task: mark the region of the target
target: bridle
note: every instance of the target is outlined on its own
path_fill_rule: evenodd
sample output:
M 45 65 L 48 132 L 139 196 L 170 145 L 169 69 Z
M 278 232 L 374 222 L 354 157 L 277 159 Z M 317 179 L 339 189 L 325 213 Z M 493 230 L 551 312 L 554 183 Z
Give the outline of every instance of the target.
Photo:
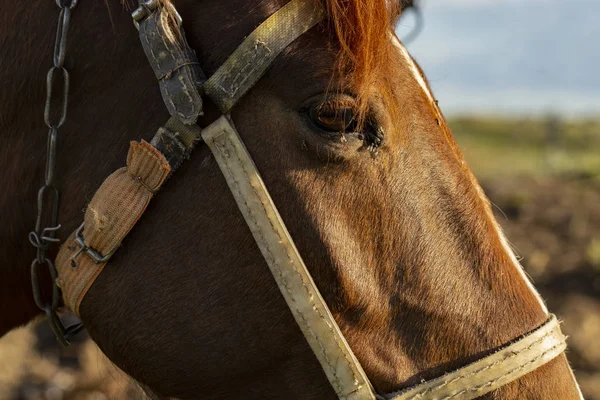
M 132 13 L 145 52 L 157 78 L 163 99 L 171 117 L 164 126 L 159 128 L 151 142 L 132 142 L 127 159 L 127 167 L 117 170 L 105 180 L 87 207 L 83 224 L 63 243 L 56 260 L 55 285 L 61 288 L 65 305 L 79 316 L 79 305 L 90 287 L 145 210 L 149 202 L 162 185 L 189 156 L 195 146 L 201 141 L 208 145 L 224 176 L 240 210 L 294 317 L 340 399 L 469 399 L 481 396 L 529 373 L 562 353 L 567 345 L 554 315 L 540 327 L 485 357 L 460 369 L 402 391 L 385 395 L 377 394 L 330 312 L 292 240 L 251 157 L 239 136 L 229 112 L 264 74 L 277 56 L 291 43 L 323 19 L 326 12 L 313 0 L 292 0 L 270 17 L 248 36 L 223 65 L 208 80 L 203 73 L 195 53 L 187 43 L 180 18 L 173 6 L 168 10 L 157 0 L 140 0 L 140 6 Z M 223 115 L 204 129 L 195 124 L 203 108 L 203 97 L 209 97 Z M 49 307 L 39 302 L 51 319 L 53 328 L 62 341 L 74 329 L 65 329 L 56 316 L 55 309 L 58 302 L 55 298 Z M 58 225 L 55 218 L 47 236 L 38 225 L 32 242 L 37 243 L 42 238 L 51 243 Z M 43 252 L 34 264 L 46 263 L 47 258 Z M 52 137 L 58 126 L 49 123 Z M 64 50 L 57 59 L 64 60 Z M 32 267 L 32 278 L 38 271 Z M 51 272 L 54 266 L 48 261 Z
M 416 39 L 422 31 L 424 26 L 423 15 L 421 9 L 420 2 L 417 0 L 401 0 L 402 10 L 403 17 L 409 11 L 414 14 L 415 21 L 415 25 L 407 35 L 402 38 L 402 42 L 405 46 L 410 43 Z

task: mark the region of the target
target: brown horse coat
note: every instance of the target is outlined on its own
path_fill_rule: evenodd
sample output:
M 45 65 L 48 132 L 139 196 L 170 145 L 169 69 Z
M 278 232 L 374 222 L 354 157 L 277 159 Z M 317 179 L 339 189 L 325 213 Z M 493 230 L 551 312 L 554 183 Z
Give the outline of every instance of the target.
M 336 24 L 317 27 L 292 44 L 277 60 L 270 71 L 235 108 L 232 115 L 303 257 L 349 343 L 379 392 L 394 391 L 460 366 L 537 327 L 547 318 L 544 308 L 519 271 L 492 216 L 490 206 L 466 164 L 414 64 L 389 42 L 383 42 L 373 22 L 387 15 L 380 2 L 357 0 L 349 22 L 374 18 L 346 40 L 355 57 L 377 68 L 350 70 L 351 80 L 338 73 L 339 37 L 331 33 Z M 82 317 L 94 340 L 118 366 L 162 395 L 184 398 L 280 398 L 319 399 L 335 397 L 317 362 L 292 319 L 208 149 L 201 146 L 157 196 L 143 218 L 90 291 L 82 305 Z M 168 117 L 128 14 L 114 1 L 109 19 L 104 2 L 81 2 L 73 18 L 67 67 L 73 72 L 69 114 L 60 139 L 58 173 L 61 185 L 63 237 L 81 223 L 82 209 L 104 178 L 123 164 L 129 140 L 149 137 Z M 4 140 L 0 150 L 3 190 L 0 194 L 0 275 L 1 333 L 38 315 L 29 293 L 28 263 L 34 255 L 26 238 L 33 225 L 36 190 L 42 180 L 45 139 L 43 120 L 44 78 L 52 48 L 56 10 L 53 2 L 37 0 L 30 2 L 7 2 L 1 15 L 0 127 Z M 208 75 L 217 68 L 249 32 L 285 2 L 272 0 L 204 2 L 177 0 L 188 36 Z M 313 127 L 307 111 L 326 98 L 359 104 L 365 116 L 386 134 L 377 156 L 364 149 L 366 132 L 339 136 Z M 564 355 L 527 376 L 485 397 L 499 399 L 577 399 L 579 394 Z M 356 39 L 366 32 L 371 44 Z M 338 26 L 352 29 L 350 22 Z

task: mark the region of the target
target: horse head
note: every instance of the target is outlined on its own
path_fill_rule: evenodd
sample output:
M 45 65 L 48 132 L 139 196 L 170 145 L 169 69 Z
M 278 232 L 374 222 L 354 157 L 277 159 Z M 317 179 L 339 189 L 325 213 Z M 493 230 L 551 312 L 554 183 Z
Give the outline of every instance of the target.
M 490 204 L 462 156 L 423 73 L 393 31 L 399 9 L 386 0 L 323 0 L 324 20 L 296 39 L 277 56 L 264 76 L 232 108 L 229 114 L 321 295 L 374 390 L 380 394 L 398 391 L 463 367 L 505 347 L 547 322 L 549 312 L 522 270 L 492 214 Z M 255 241 L 209 147 L 199 143 L 189 159 L 159 190 L 148 209 L 83 298 L 79 312 L 92 337 L 113 362 L 144 385 L 166 398 L 336 398 L 320 365 L 293 318 Z M 73 121 L 62 140 L 70 156 L 62 159 L 60 168 L 63 184 L 63 237 L 81 223 L 81 208 L 105 176 L 122 164 L 124 145 L 138 136 L 148 139 L 168 115 L 128 17 L 114 12 L 111 23 L 84 24 L 82 19 L 105 11 L 96 4 L 82 3 L 73 22 L 73 80 L 82 83 L 73 95 Z M 182 18 L 189 43 L 207 77 L 213 75 L 248 34 L 288 2 L 284 0 L 202 2 L 177 0 L 174 4 Z M 581 397 L 564 354 L 558 356 L 538 369 L 495 390 L 491 398 L 577 399 Z M 206 128 L 220 116 L 219 106 L 206 99 L 199 125 Z M 45 148 L 40 141 L 32 152 L 42 155 Z M 17 86 L 11 86 L 15 96 L 25 96 Z M 26 149 L 15 136 L 13 148 Z M 462 392 L 449 398 L 471 398 Z

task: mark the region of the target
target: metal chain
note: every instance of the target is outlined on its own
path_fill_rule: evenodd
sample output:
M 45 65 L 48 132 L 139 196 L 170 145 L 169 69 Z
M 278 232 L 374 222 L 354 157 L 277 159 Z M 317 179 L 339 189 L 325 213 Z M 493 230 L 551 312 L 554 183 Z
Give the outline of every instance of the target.
M 48 71 L 46 81 L 46 99 L 44 113 L 44 120 L 49 130 L 47 140 L 47 153 L 44 185 L 39 189 L 37 199 L 37 214 L 35 230 L 29 233 L 29 240 L 36 249 L 36 256 L 31 265 L 31 279 L 34 301 L 39 308 L 46 313 L 51 327 L 60 342 L 64 345 L 69 345 L 68 338 L 79 332 L 82 328 L 81 324 L 65 328 L 56 312 L 60 302 L 60 291 L 56 284 L 57 272 L 52 260 L 46 254 L 51 245 L 61 242 L 55 235 L 61 226 L 58 222 L 59 200 L 59 191 L 54 183 L 59 128 L 64 124 L 67 115 L 70 78 L 68 72 L 64 66 L 67 44 L 67 38 L 72 10 L 77 6 L 79 0 L 54 0 L 60 10 L 53 53 L 53 65 Z M 52 296 L 50 300 L 43 298 L 39 280 L 39 270 L 44 266 L 47 270 L 53 281 Z M 52 89 L 62 86 L 61 96 L 56 96 Z

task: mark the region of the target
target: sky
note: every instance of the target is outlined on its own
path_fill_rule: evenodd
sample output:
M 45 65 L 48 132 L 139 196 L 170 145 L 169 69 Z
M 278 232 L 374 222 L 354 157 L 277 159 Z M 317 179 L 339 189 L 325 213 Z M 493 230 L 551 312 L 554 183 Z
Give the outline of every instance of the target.
M 466 113 L 495 114 L 542 115 L 553 113 L 569 117 L 588 116 L 600 116 L 600 0 L 423 0 L 424 28 L 420 35 L 406 46 L 426 73 L 437 99 L 446 114 L 462 114 Z M 404 37 L 415 23 L 412 15 L 405 15 L 397 27 L 400 38 Z

